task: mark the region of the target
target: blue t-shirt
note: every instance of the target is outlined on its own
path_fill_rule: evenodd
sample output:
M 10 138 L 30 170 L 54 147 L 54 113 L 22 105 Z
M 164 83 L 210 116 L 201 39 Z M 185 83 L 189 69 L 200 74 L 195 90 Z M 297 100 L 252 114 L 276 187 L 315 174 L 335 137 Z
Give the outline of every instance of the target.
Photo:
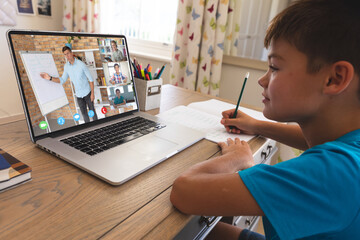
M 239 172 L 240 177 L 264 213 L 264 227 L 267 239 L 360 239 L 360 128 L 343 136 L 334 141 L 319 145 L 307 150 L 300 157 L 271 166 L 262 164 Z
M 68 61 L 65 65 L 63 74 L 60 78 L 60 84 L 64 84 L 70 75 L 70 80 L 73 82 L 75 90 L 75 95 L 80 98 L 82 98 L 86 96 L 90 93 L 91 89 L 88 81 L 93 82 L 93 79 L 89 70 L 84 63 L 76 58 L 73 64 L 70 64 Z
M 119 98 L 116 96 L 114 100 L 114 104 L 117 105 L 118 104 L 122 104 L 124 101 L 124 97 L 120 95 L 120 98 Z

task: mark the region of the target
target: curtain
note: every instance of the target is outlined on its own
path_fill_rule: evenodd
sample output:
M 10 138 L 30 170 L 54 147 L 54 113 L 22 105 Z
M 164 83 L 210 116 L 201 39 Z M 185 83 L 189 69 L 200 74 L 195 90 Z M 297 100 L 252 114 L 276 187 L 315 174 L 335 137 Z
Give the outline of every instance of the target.
M 179 0 L 177 24 L 175 35 L 175 44 L 171 64 L 171 83 L 177 86 L 216 96 L 219 94 L 222 59 L 224 51 L 224 44 L 227 28 L 227 24 L 229 16 L 229 12 L 233 11 L 229 2 L 234 0 Z
M 227 21 L 227 25 L 225 37 L 225 44 L 224 54 L 227 55 L 237 56 L 237 48 L 239 39 L 240 27 L 240 17 L 241 1 L 239 0 L 230 0 L 229 3 L 228 16 Z
M 77 32 L 88 32 L 92 33 L 96 32 L 100 32 L 99 15 L 100 9 L 99 0 L 64 0 L 63 23 L 63 27 L 64 31 Z

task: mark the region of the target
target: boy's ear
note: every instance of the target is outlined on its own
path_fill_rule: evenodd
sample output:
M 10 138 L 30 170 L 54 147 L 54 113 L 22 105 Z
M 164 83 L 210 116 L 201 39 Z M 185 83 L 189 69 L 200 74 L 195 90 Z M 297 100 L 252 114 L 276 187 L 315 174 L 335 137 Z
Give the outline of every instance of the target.
M 324 89 L 323 89 L 325 94 L 335 95 L 339 94 L 345 90 L 347 88 L 354 76 L 354 68 L 352 64 L 346 61 L 339 61 L 337 62 L 336 62 L 331 65 L 329 78 L 328 78 L 325 83 Z

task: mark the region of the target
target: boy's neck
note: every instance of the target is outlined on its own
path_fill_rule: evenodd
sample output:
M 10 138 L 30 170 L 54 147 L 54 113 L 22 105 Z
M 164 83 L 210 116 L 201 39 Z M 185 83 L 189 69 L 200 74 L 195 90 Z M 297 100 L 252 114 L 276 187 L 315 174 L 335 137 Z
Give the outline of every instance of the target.
M 342 136 L 350 132 L 360 128 L 360 110 L 354 109 L 343 107 L 342 109 L 330 108 L 324 112 L 320 112 L 317 116 L 310 120 L 303 122 L 298 122 L 303 132 L 305 138 L 310 148 L 317 145 L 322 144 L 326 142 L 333 141 Z

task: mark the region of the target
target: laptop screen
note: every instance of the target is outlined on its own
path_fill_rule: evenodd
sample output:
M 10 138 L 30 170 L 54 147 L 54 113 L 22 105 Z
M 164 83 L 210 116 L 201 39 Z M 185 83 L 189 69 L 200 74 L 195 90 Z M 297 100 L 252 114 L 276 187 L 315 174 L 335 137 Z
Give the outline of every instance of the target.
M 31 125 L 34 137 L 76 126 L 86 124 L 106 118 L 132 111 L 137 109 L 137 102 L 125 36 L 109 36 L 85 34 L 77 35 L 66 33 L 22 33 L 16 32 L 9 34 L 9 41 L 13 51 L 17 69 L 18 77 L 24 99 L 29 124 Z

